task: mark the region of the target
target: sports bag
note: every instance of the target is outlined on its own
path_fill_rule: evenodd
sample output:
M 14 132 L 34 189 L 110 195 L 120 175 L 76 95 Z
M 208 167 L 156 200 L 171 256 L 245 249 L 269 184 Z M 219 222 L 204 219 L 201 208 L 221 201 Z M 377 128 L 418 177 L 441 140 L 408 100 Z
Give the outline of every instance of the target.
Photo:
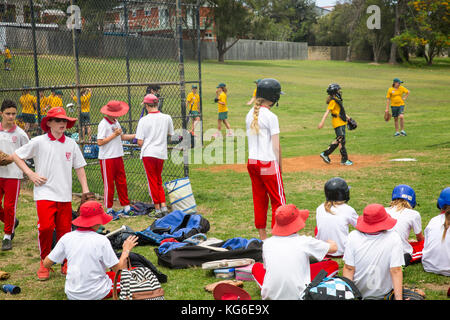
M 362 296 L 359 290 L 352 281 L 344 277 L 336 276 L 328 278 L 326 270 L 321 270 L 308 286 L 306 288 L 304 292 L 304 300 L 361 300 Z
M 143 267 L 138 267 L 133 269 L 124 269 L 117 272 L 114 279 L 113 292 L 113 300 L 164 300 L 164 291 L 160 283 L 155 275 L 149 268 Z M 120 292 L 118 295 L 118 280 L 120 274 Z
M 84 158 L 89 159 L 96 159 L 98 158 L 99 150 L 99 146 L 96 144 L 85 144 L 83 148 L 83 154 Z
M 184 177 L 186 178 L 182 178 L 167 182 L 164 184 L 167 190 L 171 205 L 173 210 L 179 210 L 185 213 L 190 213 L 192 214 L 197 213 L 197 208 L 194 196 L 193 194 L 189 177 Z

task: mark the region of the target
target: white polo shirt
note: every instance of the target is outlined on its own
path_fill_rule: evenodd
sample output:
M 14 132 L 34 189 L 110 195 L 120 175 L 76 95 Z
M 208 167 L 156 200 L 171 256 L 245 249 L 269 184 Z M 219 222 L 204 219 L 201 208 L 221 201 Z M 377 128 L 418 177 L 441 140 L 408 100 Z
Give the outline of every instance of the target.
M 346 265 L 355 267 L 355 271 L 353 280 L 355 284 L 360 291 L 364 299 L 381 299 L 393 289 L 392 279 L 390 273 L 390 269 L 404 265 L 404 256 L 402 244 L 399 234 L 391 229 L 386 231 L 375 234 L 368 234 L 355 230 L 350 233 L 347 240 L 345 251 L 343 259 Z
M 72 139 L 63 135 L 58 141 L 49 133 L 32 138 L 29 143 L 24 145 L 15 151 L 18 157 L 25 160 L 33 158 L 35 166 L 35 172 L 41 176 L 47 178 L 46 183 L 40 186 L 34 186 L 34 201 L 47 200 L 59 202 L 72 202 L 72 168 L 77 169 L 85 166 L 86 162 L 77 143 Z
M 136 131 L 136 139 L 143 140 L 143 145 L 141 149 L 140 158 L 147 157 L 152 157 L 164 160 L 168 158 L 167 145 L 167 139 L 168 135 L 174 135 L 174 131 L 173 122 L 171 116 L 157 111 L 155 112 L 150 112 L 144 117 L 139 120 Z
M 65 292 L 69 300 L 101 300 L 109 293 L 112 287 L 112 282 L 105 271 L 120 262 L 114 252 L 110 242 L 105 236 L 92 231 L 76 231 L 78 230 L 64 234 L 48 256 L 50 260 L 56 263 L 62 263 L 66 258 L 68 267 L 65 284 Z
M 262 251 L 264 264 L 266 271 L 261 292 L 261 296 L 263 300 L 299 300 L 303 298 L 306 286 L 311 282 L 310 257 L 312 257 L 319 261 L 323 259 L 331 246 L 326 242 L 307 236 L 301 236 L 297 234 L 293 234 L 289 236 L 273 236 L 263 241 L 263 246 Z
M 344 253 L 348 235 L 349 233 L 349 225 L 356 226 L 358 215 L 352 207 L 345 203 L 331 207 L 332 214 L 325 210 L 324 204 L 321 204 L 316 210 L 316 219 L 318 232 L 316 238 L 323 241 L 332 240 L 336 242 L 338 247 L 337 253 L 331 254 L 333 256 L 342 256 Z
M 422 232 L 422 226 L 420 213 L 414 210 L 406 208 L 402 210 L 398 211 L 394 207 L 386 208 L 387 213 L 393 218 L 397 220 L 397 222 L 394 227 L 393 230 L 397 231 L 401 237 L 404 253 L 413 254 L 413 249 L 409 242 L 409 238 L 411 230 L 413 230 L 414 234 L 418 234 Z
M 29 139 L 26 133 L 19 127 L 15 126 L 9 130 L 4 130 L 0 122 L 0 150 L 10 155 L 14 153 L 18 148 L 28 143 Z M 17 179 L 23 179 L 23 173 L 17 166 L 14 162 L 6 166 L 0 166 L 0 178 Z
M 260 107 L 258 118 L 259 130 L 259 134 L 254 133 L 250 127 L 253 120 L 254 106 L 248 113 L 246 117 L 246 126 L 248 141 L 248 149 L 249 153 L 248 158 L 251 159 L 263 161 L 273 161 L 277 160 L 276 156 L 273 150 L 272 141 L 272 136 L 280 133 L 278 117 L 266 107 Z
M 424 247 L 422 251 L 422 263 L 423 269 L 427 272 L 450 276 L 450 228 L 447 230 L 445 240 L 442 239 L 444 231 L 445 214 L 439 214 L 439 215 L 431 219 L 424 231 L 424 235 L 425 239 L 424 243 Z
M 119 135 L 107 143 L 99 147 L 99 152 L 98 159 L 110 159 L 115 158 L 122 157 L 124 154 L 121 136 Z M 120 123 L 116 120 L 112 123 L 108 118 L 104 117 L 99 123 L 98 128 L 97 139 L 104 139 L 112 135 L 117 128 L 121 129 Z

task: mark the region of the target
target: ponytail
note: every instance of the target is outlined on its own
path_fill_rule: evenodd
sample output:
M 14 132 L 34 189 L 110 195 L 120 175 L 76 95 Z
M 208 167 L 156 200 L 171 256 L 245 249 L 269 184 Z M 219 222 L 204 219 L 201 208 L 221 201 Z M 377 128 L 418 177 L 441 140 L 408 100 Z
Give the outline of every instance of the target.
M 325 211 L 331 214 L 336 214 L 331 211 L 331 207 L 338 205 L 344 204 L 347 201 L 340 201 L 327 200 L 324 204 Z
M 400 211 L 406 208 L 408 209 L 412 209 L 412 207 L 408 201 L 404 199 L 398 198 L 391 201 L 390 206 L 391 207 L 395 208 L 398 211 Z
M 326 100 L 326 103 L 327 105 L 331 102 L 332 98 L 331 94 L 330 96 L 329 94 Z
M 444 229 L 443 235 L 442 237 L 442 241 L 444 241 L 448 230 L 450 226 L 450 205 L 445 205 L 443 208 L 443 214 L 445 214 Z
M 258 122 L 259 112 L 264 99 L 260 98 L 257 98 L 255 101 L 253 116 L 253 119 L 250 125 L 250 129 L 251 128 L 253 133 L 257 135 L 258 133 L 259 135 L 259 126 Z

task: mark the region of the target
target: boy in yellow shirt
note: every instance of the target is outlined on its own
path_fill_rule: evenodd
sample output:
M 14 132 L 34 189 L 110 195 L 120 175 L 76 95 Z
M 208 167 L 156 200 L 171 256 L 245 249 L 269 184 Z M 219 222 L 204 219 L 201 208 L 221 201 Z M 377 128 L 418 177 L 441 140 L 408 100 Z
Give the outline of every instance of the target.
M 82 125 L 86 127 L 85 128 L 82 133 L 83 135 L 83 139 L 84 141 L 84 137 L 87 133 L 88 139 L 89 142 L 91 139 L 91 128 L 89 124 L 90 122 L 90 102 L 92 95 L 92 89 L 88 88 L 83 88 L 80 92 L 81 112 L 81 116 L 80 120 Z M 73 94 L 72 94 L 74 103 L 75 102 L 77 102 L 77 96 Z
M 227 95 L 227 91 L 226 84 L 222 83 L 220 83 L 217 87 L 215 102 L 219 103 L 218 104 L 218 132 L 212 136 L 216 138 L 221 135 L 221 123 L 223 122 L 228 130 L 227 136 L 233 136 L 233 133 L 230 125 L 227 119 L 228 119 Z
M 186 99 L 187 100 L 187 104 L 189 108 L 189 114 L 192 119 L 193 119 L 191 135 L 192 134 L 194 137 L 195 133 L 195 127 L 196 125 L 200 120 L 199 106 L 200 100 L 199 94 L 197 92 L 197 85 L 192 85 L 192 90 L 188 95 Z
M 392 115 L 394 119 L 395 127 L 396 132 L 395 132 L 394 136 L 399 136 L 401 135 L 406 136 L 406 132 L 404 130 L 404 112 L 405 102 L 404 102 L 407 98 L 409 94 L 409 90 L 402 86 L 401 83 L 404 83 L 398 78 L 394 78 L 393 81 L 392 87 L 389 88 L 386 96 L 387 100 L 385 113 L 389 111 L 389 104 L 391 107 Z M 399 121 L 400 123 L 400 133 L 399 130 Z
M 5 56 L 4 61 L 4 68 L 5 70 L 9 71 L 11 70 L 10 66 L 12 57 L 11 52 L 8 46 L 5 45 L 4 56 Z
M 28 135 L 30 130 L 36 127 L 36 115 L 35 117 L 36 112 L 37 98 L 33 95 L 30 94 L 29 86 L 24 86 L 24 89 L 20 98 L 19 97 L 19 102 L 22 108 L 21 115 L 22 120 L 25 124 L 24 130 Z
M 334 141 L 330 145 L 327 150 L 323 151 L 320 155 L 324 162 L 329 163 L 331 162 L 329 155 L 340 145 L 341 161 L 341 165 L 351 165 L 354 163 L 349 160 L 345 144 L 346 144 L 345 137 L 345 132 L 347 121 L 350 117 L 346 114 L 343 105 L 342 98 L 342 94 L 341 87 L 337 84 L 334 83 L 329 85 L 327 89 L 328 96 L 327 100 L 328 106 L 326 112 L 325 112 L 321 121 L 318 126 L 318 130 L 322 128 L 325 120 L 329 113 L 331 113 L 332 119 L 332 125 L 335 131 L 336 137 Z

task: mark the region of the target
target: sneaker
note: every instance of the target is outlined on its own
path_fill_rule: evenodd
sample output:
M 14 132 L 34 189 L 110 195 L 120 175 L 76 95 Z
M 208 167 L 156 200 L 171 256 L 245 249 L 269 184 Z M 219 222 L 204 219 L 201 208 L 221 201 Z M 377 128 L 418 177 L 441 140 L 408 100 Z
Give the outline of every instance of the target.
M 406 132 L 403 130 L 400 132 L 400 135 L 405 136 L 407 136 Z
M 344 161 L 346 162 L 341 162 L 341 165 L 345 165 L 348 166 L 353 165 L 353 162 L 349 160 Z
M 1 250 L 4 251 L 11 250 L 12 248 L 12 240 L 8 239 L 3 239 L 2 244 Z
M 398 132 L 397 131 L 394 135 L 395 137 L 400 136 L 400 133 Z
M 137 216 L 135 211 L 131 208 L 130 210 L 126 211 L 123 209 L 118 212 L 119 215 L 125 218 L 135 217 Z
M 43 265 L 43 261 L 41 259 L 40 263 L 40 267 L 38 271 L 37 272 L 38 280 L 43 281 L 48 280 L 50 276 L 50 271 L 54 271 L 53 270 L 49 268 L 45 268 Z
M 330 164 L 331 162 L 330 158 L 328 156 L 324 155 L 323 151 L 320 155 L 320 156 L 323 160 L 325 163 Z
M 118 220 L 120 219 L 120 215 L 119 212 L 113 211 L 115 210 L 111 210 L 106 213 L 110 215 L 111 215 L 113 219 L 111 220 L 114 221 Z
M 221 136 L 221 133 L 219 132 L 215 132 L 217 133 L 213 134 L 212 138 L 213 136 L 213 138 L 217 138 Z
M 233 131 L 231 130 L 230 129 L 226 136 L 229 137 L 233 137 L 234 135 Z

